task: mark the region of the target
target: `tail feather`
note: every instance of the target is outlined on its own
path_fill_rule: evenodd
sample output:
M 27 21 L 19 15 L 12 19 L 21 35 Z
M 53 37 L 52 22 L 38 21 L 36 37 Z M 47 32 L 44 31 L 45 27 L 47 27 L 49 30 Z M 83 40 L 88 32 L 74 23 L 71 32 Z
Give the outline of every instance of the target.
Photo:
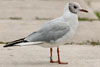
M 16 46 L 14 45 L 20 43 L 24 42 L 28 42 L 24 40 L 26 38 L 22 38 L 11 42 L 9 42 L 5 45 L 2 47 L 7 47 Z
M 19 43 L 15 45 L 17 46 L 24 46 L 35 45 L 44 44 L 41 42 L 22 42 L 24 43 Z

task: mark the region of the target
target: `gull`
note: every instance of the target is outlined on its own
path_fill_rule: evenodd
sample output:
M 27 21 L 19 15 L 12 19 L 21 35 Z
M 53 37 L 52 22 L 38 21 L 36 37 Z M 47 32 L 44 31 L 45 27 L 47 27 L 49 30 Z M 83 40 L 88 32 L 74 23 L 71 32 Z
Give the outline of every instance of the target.
M 66 44 L 71 38 L 72 40 L 73 35 L 74 35 L 79 23 L 78 22 L 78 18 L 77 13 L 81 11 L 84 12 L 88 12 L 88 11 L 82 8 L 81 7 L 77 2 L 68 2 L 65 7 L 62 16 L 59 17 L 55 19 L 51 20 L 46 23 L 39 29 L 31 34 L 24 38 L 19 39 L 8 43 L 5 45 L 3 46 L 6 47 L 7 47 L 19 45 L 23 46 L 26 45 L 38 45 L 43 47 L 50 48 L 50 63 L 66 64 L 68 64 L 68 62 L 62 62 L 60 61 L 59 46 L 62 45 Z M 56 61 L 53 60 L 52 55 L 53 47 L 57 47 L 57 52 L 58 60 Z

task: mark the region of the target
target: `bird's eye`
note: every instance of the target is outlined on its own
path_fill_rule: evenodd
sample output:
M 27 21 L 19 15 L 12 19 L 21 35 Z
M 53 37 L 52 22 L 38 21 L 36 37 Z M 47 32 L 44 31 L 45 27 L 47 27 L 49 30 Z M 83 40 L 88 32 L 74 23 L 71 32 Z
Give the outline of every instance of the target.
M 77 9 L 77 6 L 74 6 L 75 9 Z

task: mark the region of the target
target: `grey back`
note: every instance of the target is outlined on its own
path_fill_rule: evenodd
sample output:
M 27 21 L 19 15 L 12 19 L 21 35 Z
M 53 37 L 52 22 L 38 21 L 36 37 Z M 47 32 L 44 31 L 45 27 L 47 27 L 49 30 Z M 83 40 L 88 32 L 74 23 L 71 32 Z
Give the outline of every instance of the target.
M 70 27 L 64 23 L 62 22 L 58 22 L 52 23 L 54 22 L 50 22 L 48 23 L 41 28 L 41 29 L 37 31 L 32 33 L 32 34 L 25 38 L 25 40 L 26 40 L 30 42 L 38 42 L 36 41 L 47 42 L 56 41 L 58 39 L 62 37 L 66 34 L 68 34 L 66 33 L 70 31 Z

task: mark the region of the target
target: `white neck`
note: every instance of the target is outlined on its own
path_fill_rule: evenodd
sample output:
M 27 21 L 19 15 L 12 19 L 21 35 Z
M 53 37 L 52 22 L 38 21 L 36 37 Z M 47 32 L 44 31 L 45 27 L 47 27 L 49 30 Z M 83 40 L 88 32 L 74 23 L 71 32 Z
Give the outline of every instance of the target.
M 78 18 L 77 14 L 75 14 L 69 11 L 69 6 L 68 8 L 69 3 L 65 6 L 64 11 L 63 16 L 62 16 L 64 20 L 68 23 L 69 23 L 69 25 L 73 28 L 77 28 L 78 22 Z

